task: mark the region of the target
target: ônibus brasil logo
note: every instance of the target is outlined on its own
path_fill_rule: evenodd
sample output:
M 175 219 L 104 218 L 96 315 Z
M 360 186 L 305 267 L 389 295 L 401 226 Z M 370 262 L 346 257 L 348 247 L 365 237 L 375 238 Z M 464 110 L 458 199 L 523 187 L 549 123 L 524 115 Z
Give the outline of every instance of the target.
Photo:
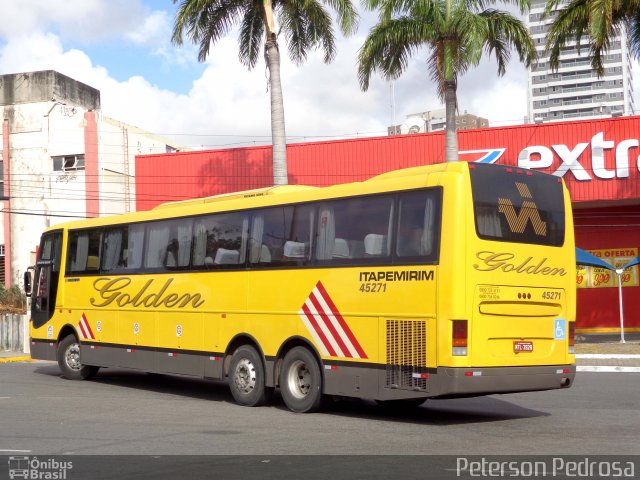
M 42 460 L 37 457 L 21 456 L 10 456 L 8 462 L 10 480 L 17 479 L 42 480 L 65 480 L 68 478 L 67 471 L 73 469 L 73 462 L 69 461 L 62 461 L 51 458 Z

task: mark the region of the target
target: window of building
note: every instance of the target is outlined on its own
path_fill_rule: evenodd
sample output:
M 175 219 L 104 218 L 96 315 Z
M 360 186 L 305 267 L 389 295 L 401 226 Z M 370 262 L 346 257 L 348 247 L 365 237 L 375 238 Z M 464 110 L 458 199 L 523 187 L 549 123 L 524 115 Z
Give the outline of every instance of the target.
M 85 158 L 84 154 L 76 154 L 78 155 L 54 156 L 52 157 L 53 161 L 53 171 L 70 171 L 85 170 Z

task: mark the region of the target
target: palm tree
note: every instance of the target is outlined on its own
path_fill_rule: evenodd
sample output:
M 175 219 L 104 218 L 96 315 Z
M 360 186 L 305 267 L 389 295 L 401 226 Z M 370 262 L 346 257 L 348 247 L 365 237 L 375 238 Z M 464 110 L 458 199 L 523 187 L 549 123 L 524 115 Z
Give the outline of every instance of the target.
M 479 64 L 483 51 L 494 55 L 497 61 L 499 75 L 504 75 L 510 55 L 510 48 L 514 47 L 523 63 L 528 67 L 535 57 L 535 49 L 533 41 L 522 21 L 507 12 L 485 8 L 492 0 L 366 0 L 366 7 L 371 10 L 379 9 L 379 23 L 371 29 L 359 54 L 358 76 L 361 88 L 367 90 L 372 73 L 377 70 L 388 80 L 398 78 L 408 67 L 410 57 L 422 47 L 428 47 L 427 63 L 432 79 L 437 83 L 439 97 L 445 101 L 446 115 L 445 158 L 447 162 L 457 161 L 458 153 L 455 117 L 457 106 L 457 78 Z M 514 3 L 523 13 L 528 11 L 530 0 L 503 0 L 503 3 Z
M 559 10 L 548 32 L 547 43 L 547 49 L 550 54 L 550 64 L 553 70 L 558 70 L 562 46 L 575 39 L 578 49 L 580 49 L 580 41 L 585 34 L 589 39 L 590 56 L 592 67 L 600 77 L 604 75 L 603 54 L 607 52 L 613 40 L 623 34 L 625 27 L 628 33 L 631 52 L 636 58 L 640 59 L 640 0 L 572 0 Z M 566 2 L 563 0 L 548 0 L 544 15 L 550 16 L 552 12 Z
M 336 52 L 335 39 L 330 12 L 325 8 L 325 4 L 335 10 L 340 29 L 346 36 L 356 30 L 357 14 L 351 0 L 172 0 L 179 4 L 171 40 L 177 45 L 182 45 L 184 36 L 199 46 L 198 61 L 204 61 L 209 53 L 209 49 L 234 27 L 239 25 L 239 60 L 251 70 L 255 66 L 263 48 L 269 75 L 271 102 L 271 118 L 274 184 L 279 185 L 287 184 L 286 139 L 282 90 L 280 76 L 280 53 L 274 13 L 277 17 L 280 29 L 284 34 L 288 47 L 289 56 L 296 65 L 302 64 L 311 49 L 320 48 L 324 51 L 324 63 L 332 62 Z

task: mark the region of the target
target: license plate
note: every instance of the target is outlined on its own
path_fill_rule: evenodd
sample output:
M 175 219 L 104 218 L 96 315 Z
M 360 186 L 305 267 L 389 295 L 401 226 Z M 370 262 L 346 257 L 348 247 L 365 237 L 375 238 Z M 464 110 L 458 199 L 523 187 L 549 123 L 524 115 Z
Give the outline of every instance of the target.
M 533 350 L 533 342 L 525 341 L 514 341 L 514 352 L 518 353 L 521 352 L 532 352 Z

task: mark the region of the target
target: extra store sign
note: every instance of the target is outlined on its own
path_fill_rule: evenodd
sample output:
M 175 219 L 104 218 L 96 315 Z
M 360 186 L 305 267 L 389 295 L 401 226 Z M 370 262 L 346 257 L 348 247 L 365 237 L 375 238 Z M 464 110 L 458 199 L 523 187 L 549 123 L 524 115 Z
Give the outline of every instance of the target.
M 480 130 L 460 133 L 460 154 L 462 160 L 511 165 L 552 174 L 564 179 L 574 202 L 606 200 L 640 199 L 640 116 L 611 119 L 542 124 Z M 480 145 L 487 149 L 479 150 Z
M 606 269 L 593 267 L 584 267 L 578 266 L 577 273 L 577 288 L 597 288 L 618 287 L 617 275 L 614 271 Z M 638 255 L 638 248 L 624 248 L 621 249 L 588 250 L 588 252 L 597 257 L 610 264 L 615 268 L 621 268 Z M 622 275 L 622 286 L 625 287 L 639 286 L 638 271 L 637 265 L 624 271 Z

